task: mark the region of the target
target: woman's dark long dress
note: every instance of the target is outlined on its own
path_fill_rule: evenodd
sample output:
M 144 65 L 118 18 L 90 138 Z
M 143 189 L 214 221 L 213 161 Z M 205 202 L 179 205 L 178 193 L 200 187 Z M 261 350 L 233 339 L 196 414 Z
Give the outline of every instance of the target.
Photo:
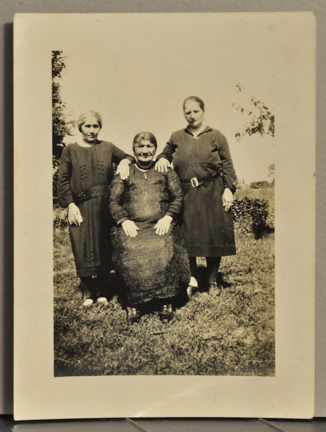
M 110 227 L 108 205 L 109 187 L 114 176 L 113 163 L 118 163 L 126 157 L 131 161 L 135 160 L 110 142 L 101 141 L 89 147 L 83 147 L 76 143 L 67 146 L 62 153 L 58 177 L 58 198 L 61 206 L 66 207 L 73 202 L 79 207 L 83 220 L 81 226 L 69 226 L 71 242 L 76 265 L 77 275 L 81 277 L 107 275 L 112 267 L 111 260 L 112 248 L 110 244 Z
M 187 250 L 190 257 L 200 256 L 207 257 L 218 257 L 226 255 L 232 255 L 236 253 L 233 222 L 231 211 L 225 212 L 222 203 L 222 197 L 225 187 L 229 187 L 233 193 L 235 189 L 236 177 L 227 141 L 223 134 L 217 130 L 207 127 L 195 138 L 188 128 L 174 132 L 162 152 L 156 159 L 164 157 L 173 163 L 175 170 L 179 175 L 184 193 L 184 209 L 181 226 L 182 232 Z M 197 187 L 192 187 L 190 180 L 195 177 L 203 184 Z
M 116 269 L 123 279 L 129 305 L 135 305 L 147 302 L 153 299 L 168 299 L 186 291 L 190 278 L 190 271 L 187 252 L 184 245 L 179 226 L 175 221 L 182 208 L 183 202 L 183 194 L 179 179 L 174 170 L 169 169 L 167 173 L 159 173 L 153 166 L 145 172 L 139 170 L 135 164 L 130 164 L 130 177 L 123 181 L 117 176 L 111 184 L 110 203 L 110 213 L 118 225 L 112 229 L 113 249 L 113 262 Z M 170 215 L 173 219 L 169 232 L 164 235 L 157 235 L 154 228 L 157 221 L 165 215 Z M 128 219 L 134 221 L 139 229 L 136 237 L 126 236 L 120 223 Z

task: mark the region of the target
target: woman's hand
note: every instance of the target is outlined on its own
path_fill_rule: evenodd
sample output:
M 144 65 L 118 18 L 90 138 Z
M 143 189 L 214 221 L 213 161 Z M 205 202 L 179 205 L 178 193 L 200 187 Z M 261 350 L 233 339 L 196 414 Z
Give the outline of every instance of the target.
M 169 162 L 166 158 L 162 157 L 155 163 L 155 170 L 156 170 L 160 172 L 167 172 L 169 167 L 170 167 L 170 163 Z
M 117 174 L 119 174 L 122 180 L 125 180 L 129 175 L 129 170 L 130 160 L 126 159 L 122 159 L 119 164 L 117 168 Z
M 155 230 L 156 228 L 156 234 L 161 235 L 165 235 L 169 230 L 173 219 L 171 216 L 167 215 L 165 215 L 165 216 L 158 220 L 157 224 L 154 227 Z
M 74 225 L 79 226 L 82 224 L 83 220 L 80 210 L 75 203 L 74 204 L 73 202 L 68 205 L 68 221 L 70 225 Z
M 133 221 L 129 220 L 125 220 L 121 225 L 126 235 L 131 237 L 135 237 L 137 236 L 137 232 L 139 229 L 135 223 Z
M 225 188 L 224 191 L 222 198 L 223 207 L 227 213 L 233 204 L 233 194 L 229 188 Z

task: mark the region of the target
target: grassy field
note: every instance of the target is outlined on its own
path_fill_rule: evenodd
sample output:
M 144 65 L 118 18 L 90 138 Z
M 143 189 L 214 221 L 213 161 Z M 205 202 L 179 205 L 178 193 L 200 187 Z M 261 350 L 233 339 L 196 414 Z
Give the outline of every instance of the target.
M 171 323 L 162 323 L 156 313 L 145 315 L 138 324 L 127 325 L 125 311 L 119 302 L 116 281 L 112 274 L 113 296 L 108 306 L 95 305 L 88 309 L 82 308 L 82 296 L 75 270 L 67 227 L 54 227 L 54 364 L 55 376 L 147 374 L 170 375 L 247 375 L 270 376 L 275 375 L 274 304 L 274 233 L 269 233 L 257 241 L 252 234 L 236 231 L 237 256 L 223 257 L 220 270 L 229 286 L 223 289 L 220 296 L 198 291 L 190 301 L 180 304 Z M 274 188 L 256 189 L 247 188 L 237 191 L 237 197 L 259 198 L 269 200 L 271 220 L 274 214 Z M 64 212 L 56 207 L 54 214 L 57 219 L 64 217 Z

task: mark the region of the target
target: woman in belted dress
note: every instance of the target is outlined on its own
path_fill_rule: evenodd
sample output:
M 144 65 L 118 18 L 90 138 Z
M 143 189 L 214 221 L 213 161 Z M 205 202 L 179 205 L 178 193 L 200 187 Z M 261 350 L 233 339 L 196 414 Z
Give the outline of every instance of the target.
M 188 292 L 189 296 L 198 285 L 196 278 L 196 257 L 207 257 L 207 288 L 209 292 L 220 293 L 220 286 L 217 282 L 218 271 L 222 256 L 232 255 L 236 253 L 232 215 L 230 209 L 232 205 L 236 182 L 236 176 L 227 140 L 221 132 L 204 124 L 205 105 L 203 101 L 194 95 L 184 100 L 183 109 L 185 118 L 188 123 L 187 127 L 173 133 L 162 152 L 157 158 L 156 170 L 165 172 L 171 161 L 180 178 L 184 194 L 184 209 L 181 228 L 189 256 L 192 278 Z
M 113 163 L 119 164 L 118 171 L 123 178 L 128 176 L 130 162 L 135 159 L 128 155 L 111 143 L 99 140 L 98 136 L 102 126 L 102 117 L 97 111 L 87 111 L 80 115 L 77 125 L 82 137 L 79 143 L 69 144 L 62 152 L 58 177 L 58 197 L 61 207 L 68 207 L 68 217 L 70 237 L 76 266 L 77 274 L 81 280 L 84 302 L 84 306 L 90 306 L 96 301 L 102 304 L 107 304 L 106 293 L 109 273 L 111 269 L 110 225 L 109 221 L 108 202 L 109 187 L 114 175 Z

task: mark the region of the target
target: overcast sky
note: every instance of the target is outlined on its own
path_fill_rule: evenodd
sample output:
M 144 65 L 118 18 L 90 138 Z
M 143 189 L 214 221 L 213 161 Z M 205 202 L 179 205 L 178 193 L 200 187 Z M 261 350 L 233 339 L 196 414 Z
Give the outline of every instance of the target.
M 202 98 L 206 105 L 205 119 L 208 125 L 221 131 L 228 140 L 238 178 L 248 182 L 265 179 L 271 180 L 268 176 L 268 166 L 274 162 L 276 139 L 268 136 L 245 136 L 238 142 L 234 135 L 249 119 L 236 111 L 231 104 L 238 103 L 249 109 L 250 96 L 254 95 L 275 112 L 277 107 L 274 99 L 277 67 L 276 47 L 282 43 L 275 20 L 259 14 L 243 16 L 228 14 L 131 14 L 109 21 L 89 20 L 86 28 L 66 47 L 58 47 L 66 57 L 66 67 L 60 80 L 62 98 L 74 120 L 85 110 L 92 109 L 99 111 L 103 118 L 103 128 L 99 137 L 112 142 L 127 152 L 131 152 L 132 139 L 137 132 L 144 130 L 151 131 L 157 138 L 160 152 L 173 131 L 186 127 L 182 109 L 183 100 L 188 96 L 196 95 Z M 239 81 L 245 89 L 237 95 L 236 85 Z

